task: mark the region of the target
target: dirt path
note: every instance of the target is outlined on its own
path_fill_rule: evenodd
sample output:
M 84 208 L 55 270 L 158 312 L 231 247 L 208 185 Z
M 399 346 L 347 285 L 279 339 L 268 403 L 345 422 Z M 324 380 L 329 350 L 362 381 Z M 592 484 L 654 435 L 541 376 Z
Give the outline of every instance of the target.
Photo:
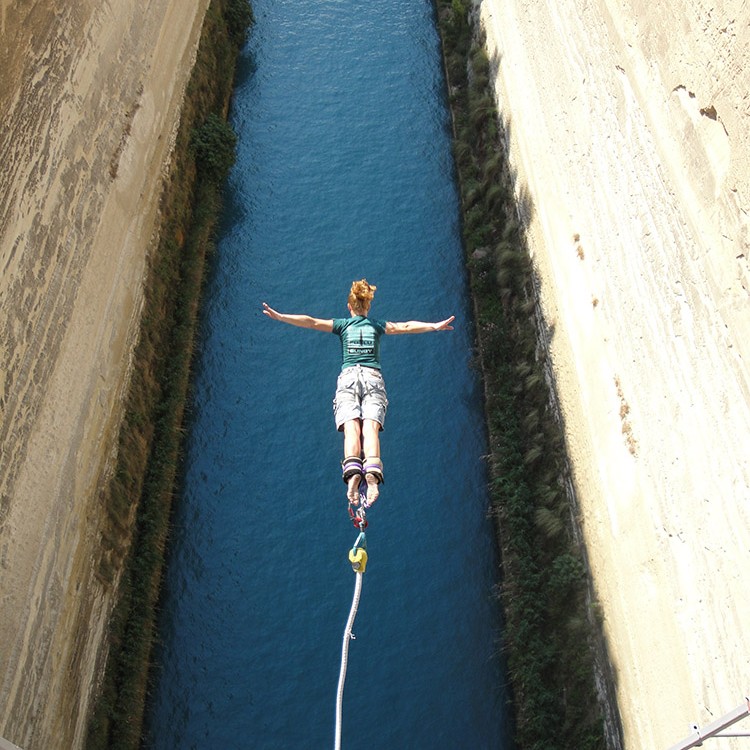
M 95 563 L 100 545 L 97 494 L 120 415 L 121 396 L 137 324 L 145 259 L 154 231 L 160 185 L 208 0 L 100 3 L 84 0 L 73 7 L 45 0 L 23 3 L 0 0 L 0 227 L 0 607 L 0 735 L 26 748 L 77 747 L 81 742 L 88 701 L 102 653 L 102 632 L 110 605 L 110 589 L 95 577 Z
M 689 733 L 691 722 L 707 723 L 741 704 L 750 687 L 750 659 L 745 632 L 750 619 L 747 574 L 750 567 L 750 268 L 749 260 L 750 162 L 750 67 L 750 7 L 744 2 L 569 0 L 482 0 L 481 15 L 498 69 L 496 87 L 501 114 L 509 124 L 511 161 L 517 172 L 517 188 L 529 194 L 528 236 L 541 278 L 545 312 L 554 330 L 552 348 L 591 563 L 617 677 L 619 701 L 628 749 L 667 748 Z

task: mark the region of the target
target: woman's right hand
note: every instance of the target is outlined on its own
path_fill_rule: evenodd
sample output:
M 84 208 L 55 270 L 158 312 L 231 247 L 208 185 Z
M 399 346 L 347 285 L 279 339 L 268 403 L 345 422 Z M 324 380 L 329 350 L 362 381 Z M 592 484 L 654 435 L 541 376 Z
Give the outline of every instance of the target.
M 452 316 L 447 319 L 433 324 L 435 331 L 449 330 L 453 330 L 453 325 L 449 325 L 455 320 L 455 316 Z

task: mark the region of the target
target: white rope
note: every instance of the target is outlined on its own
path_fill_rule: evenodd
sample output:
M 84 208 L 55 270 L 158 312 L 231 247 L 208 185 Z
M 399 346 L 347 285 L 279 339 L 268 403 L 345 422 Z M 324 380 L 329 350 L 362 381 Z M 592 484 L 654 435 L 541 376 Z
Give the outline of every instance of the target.
M 336 714 L 336 729 L 335 750 L 341 750 L 342 711 L 343 707 L 343 696 L 347 667 L 349 642 L 354 639 L 352 629 L 358 606 L 362 585 L 362 580 L 363 576 L 362 572 L 356 572 L 355 586 L 353 599 L 343 638 L 341 664 L 338 687 Z

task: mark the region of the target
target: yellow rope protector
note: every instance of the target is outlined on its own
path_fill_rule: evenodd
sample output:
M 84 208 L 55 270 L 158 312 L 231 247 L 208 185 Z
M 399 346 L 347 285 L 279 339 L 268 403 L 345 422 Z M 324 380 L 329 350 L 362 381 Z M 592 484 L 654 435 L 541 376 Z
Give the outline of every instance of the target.
M 364 573 L 366 568 L 368 557 L 366 550 L 360 547 L 355 547 L 349 551 L 349 560 L 352 565 L 354 572 Z

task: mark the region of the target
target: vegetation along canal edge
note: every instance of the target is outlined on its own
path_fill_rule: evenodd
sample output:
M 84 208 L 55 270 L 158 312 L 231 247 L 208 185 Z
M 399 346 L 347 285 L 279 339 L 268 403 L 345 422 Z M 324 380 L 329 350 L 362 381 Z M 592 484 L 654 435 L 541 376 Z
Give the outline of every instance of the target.
M 475 318 L 477 351 L 484 384 L 486 418 L 490 448 L 491 506 L 502 554 L 500 597 L 505 615 L 503 643 L 513 695 L 515 745 L 520 748 L 598 748 L 623 746 L 612 681 L 586 564 L 551 371 L 546 358 L 544 322 L 538 308 L 534 272 L 525 246 L 518 202 L 503 144 L 505 124 L 499 120 L 491 89 L 491 65 L 469 7 L 459 0 L 435 0 L 453 122 L 454 154 L 460 190 L 464 247 Z M 87 748 L 132 748 L 140 746 L 155 634 L 155 621 L 175 485 L 178 478 L 184 417 L 203 281 L 221 208 L 221 187 L 234 159 L 235 135 L 227 123 L 236 63 L 253 16 L 245 0 L 213 0 L 206 16 L 200 46 L 184 105 L 170 176 L 163 193 L 160 242 L 151 259 L 141 331 L 118 449 L 118 465 L 104 498 L 110 522 L 99 563 L 99 576 L 119 587 L 100 695 L 90 726 Z

